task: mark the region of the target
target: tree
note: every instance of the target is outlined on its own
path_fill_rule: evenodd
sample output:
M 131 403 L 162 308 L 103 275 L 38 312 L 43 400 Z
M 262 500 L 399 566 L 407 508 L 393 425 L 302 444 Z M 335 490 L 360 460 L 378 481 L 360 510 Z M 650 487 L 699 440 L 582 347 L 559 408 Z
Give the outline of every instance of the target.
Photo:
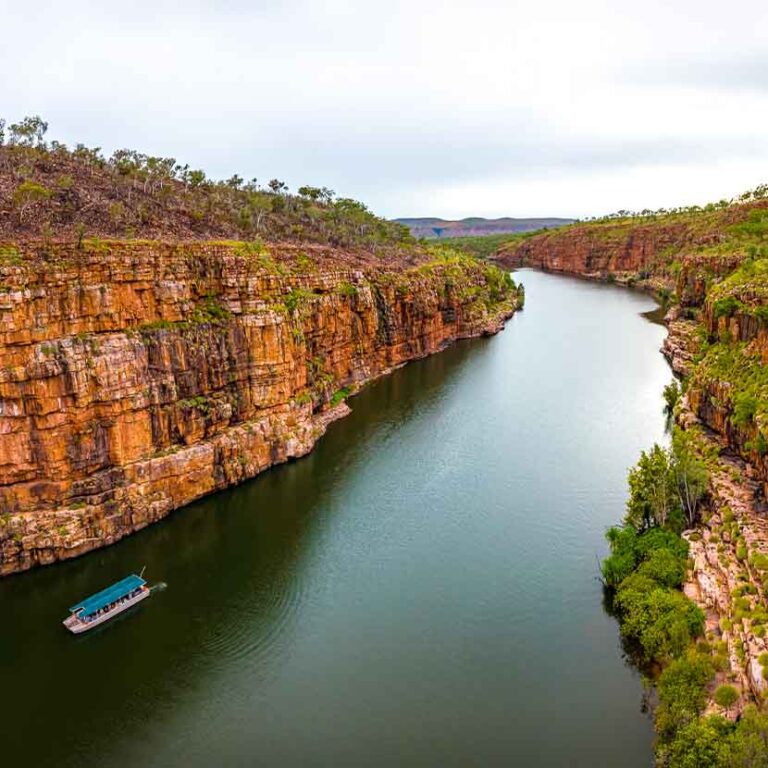
M 610 588 L 615 588 L 636 569 L 638 557 L 637 546 L 637 533 L 633 527 L 629 526 L 613 527 L 607 531 L 606 536 L 611 548 L 611 555 L 601 562 L 601 569 L 605 585 Z
M 676 553 L 668 549 L 660 548 L 652 551 L 639 567 L 638 572 L 643 575 L 653 579 L 658 584 L 671 589 L 675 589 L 681 586 L 687 571 L 687 557 L 682 558 Z
M 662 739 L 670 742 L 676 731 L 696 719 L 703 710 L 706 703 L 706 686 L 714 672 L 710 657 L 691 652 L 687 655 L 671 663 L 660 675 L 658 684 L 659 702 L 655 715 L 657 728 Z
M 741 766 L 745 768 L 768 768 L 768 713 L 758 710 L 754 705 L 749 705 L 745 709 L 732 735 L 727 744 L 725 758 L 722 764 L 726 766 Z
M 261 231 L 265 217 L 273 210 L 273 200 L 268 194 L 260 192 L 251 192 L 247 194 L 247 199 L 245 209 L 249 220 L 257 232 Z
M 194 189 L 198 188 L 204 184 L 206 180 L 206 174 L 201 170 L 190 170 L 189 173 L 189 185 Z
M 104 167 L 106 162 L 101 152 L 101 148 L 99 147 L 90 148 L 81 143 L 78 143 L 72 153 L 73 157 L 74 157 L 89 165 L 93 165 L 97 167 Z
M 692 435 L 676 428 L 673 432 L 672 447 L 672 464 L 680 503 L 688 525 L 691 528 L 695 523 L 699 505 L 707 492 L 709 480 L 707 468 L 703 461 L 696 456 L 693 446 L 693 440 Z
M 630 575 L 636 570 L 659 585 L 670 588 L 678 587 L 681 583 L 687 568 L 689 550 L 688 543 L 676 533 L 656 527 L 640 535 L 631 525 L 610 528 L 606 534 L 611 549 L 611 555 L 603 561 L 601 567 L 606 586 L 616 588 Z
M 47 199 L 51 197 L 51 191 L 45 187 L 32 181 L 26 180 L 16 188 L 13 194 L 13 202 L 19 209 L 19 221 L 23 222 L 25 213 L 29 206 L 35 202 Z
M 318 201 L 322 195 L 322 190 L 319 188 L 306 185 L 298 188 L 298 195 L 302 197 L 310 200 L 314 202 Z
M 639 642 L 647 660 L 663 660 L 680 656 L 703 630 L 704 616 L 700 609 L 681 593 L 658 584 L 653 578 L 639 571 L 623 580 L 615 596 L 614 605 L 622 617 L 621 630 L 623 635 Z
M 664 387 L 663 394 L 665 402 L 664 412 L 668 417 L 672 417 L 676 405 L 679 400 L 681 393 L 681 391 L 677 380 L 673 380 L 672 382 Z
M 714 700 L 717 705 L 724 708 L 726 712 L 739 700 L 739 694 L 735 687 L 727 684 L 719 685 L 714 694 Z
M 273 193 L 278 194 L 287 194 L 288 190 L 288 185 L 282 181 L 276 178 L 268 181 L 268 186 Z
M 44 121 L 38 116 L 27 116 L 21 122 L 9 125 L 11 144 L 17 144 L 22 146 L 33 147 L 33 146 L 44 147 L 44 136 L 48 128 L 48 123 Z
M 740 764 L 728 762 L 726 740 L 730 725 L 723 717 L 711 716 L 693 721 L 680 729 L 671 745 L 661 751 L 663 759 L 658 762 L 671 768 L 714 768 Z
M 4 143 L 5 139 L 5 128 L 6 122 L 4 119 L 0 118 L 0 145 L 1 147 Z
M 628 479 L 630 491 L 625 522 L 641 533 L 655 526 L 674 525 L 679 514 L 679 501 L 670 453 L 655 443 L 650 452 L 643 451 L 637 465 L 630 470 Z

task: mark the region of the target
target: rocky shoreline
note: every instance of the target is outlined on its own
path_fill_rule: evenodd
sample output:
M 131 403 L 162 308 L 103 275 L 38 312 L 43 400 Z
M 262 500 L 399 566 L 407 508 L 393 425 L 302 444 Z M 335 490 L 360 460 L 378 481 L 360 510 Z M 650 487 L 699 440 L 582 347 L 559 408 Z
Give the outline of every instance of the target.
M 708 711 L 736 719 L 748 703 L 762 700 L 768 687 L 768 667 L 760 662 L 768 660 L 768 643 L 764 631 L 754 628 L 750 616 L 768 610 L 762 573 L 752 565 L 755 554 L 768 555 L 768 510 L 762 498 L 763 488 L 752 466 L 732 450 L 725 440 L 701 421 L 684 393 L 677 411 L 676 421 L 684 430 L 696 430 L 702 454 L 708 454 L 709 496 L 702 518 L 696 528 L 682 533 L 689 543 L 692 566 L 684 586 L 684 593 L 706 613 L 706 642 L 723 650 L 727 663 L 718 670 L 716 682 L 733 684 L 740 693 L 740 700 L 726 712 L 710 700 Z M 679 319 L 677 310 L 666 317 L 668 332 L 662 351 L 677 375 L 689 375 L 696 350 L 695 323 Z
M 753 447 L 760 426 L 736 427 L 733 422 L 735 392 L 728 369 L 720 377 L 693 377 L 706 351 L 723 339 L 754 347 L 766 359 L 768 332 L 758 318 L 764 296 L 761 284 L 735 285 L 712 295 L 711 287 L 730 278 L 756 247 L 731 239 L 740 222 L 760 216 L 767 205 L 762 201 L 755 204 L 736 206 L 711 214 L 673 220 L 583 224 L 530 239 L 496 254 L 498 262 L 510 268 L 524 266 L 647 290 L 670 305 L 663 320 L 668 332 L 661 350 L 678 378 L 691 382 L 679 401 L 674 418 L 679 426 L 695 436 L 700 455 L 705 456 L 710 480 L 706 506 L 697 528 L 684 532 L 690 548 L 692 566 L 684 586 L 685 594 L 706 613 L 706 641 L 718 663 L 715 683 L 734 685 L 740 700 L 726 711 L 714 703 L 712 684 L 707 711 L 737 719 L 747 704 L 761 701 L 768 690 L 768 602 L 768 579 L 768 508 L 765 503 L 768 474 L 762 455 Z M 721 294 L 729 303 L 727 313 L 715 304 Z

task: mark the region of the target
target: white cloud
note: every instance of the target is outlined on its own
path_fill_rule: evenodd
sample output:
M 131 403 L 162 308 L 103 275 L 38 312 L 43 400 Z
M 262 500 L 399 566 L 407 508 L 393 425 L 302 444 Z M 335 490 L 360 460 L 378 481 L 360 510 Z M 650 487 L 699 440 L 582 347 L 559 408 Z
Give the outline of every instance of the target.
M 384 215 L 586 215 L 624 207 L 652 207 L 721 197 L 768 180 L 768 97 L 765 44 L 768 33 L 768 7 L 756 0 L 737 0 L 726 8 L 711 0 L 650 1 L 633 6 L 606 0 L 519 2 L 427 0 L 372 3 L 365 0 L 238 2 L 141 0 L 131 3 L 41 0 L 32 7 L 0 0 L 4 44 L 0 52 L 0 113 L 9 118 L 37 112 L 49 119 L 55 137 L 113 149 L 122 145 L 173 156 L 222 176 L 282 177 L 294 186 L 305 182 L 328 185 L 345 195 L 359 197 Z

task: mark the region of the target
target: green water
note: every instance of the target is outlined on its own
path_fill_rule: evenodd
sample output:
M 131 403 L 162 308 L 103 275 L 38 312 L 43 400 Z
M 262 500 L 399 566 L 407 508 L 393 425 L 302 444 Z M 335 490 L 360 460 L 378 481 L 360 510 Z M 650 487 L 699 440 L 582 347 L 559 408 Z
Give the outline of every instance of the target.
M 8 766 L 650 766 L 652 727 L 641 711 L 641 682 L 622 657 L 616 625 L 603 611 L 595 559 L 606 552 L 602 531 L 622 514 L 626 471 L 642 448 L 663 436 L 661 389 L 671 376 L 658 350 L 665 331 L 640 316 L 653 301 L 626 290 L 525 271 L 519 274 L 527 289 L 527 306 L 494 338 L 466 342 L 378 381 L 352 400 L 353 415 L 333 425 L 312 455 L 177 512 L 171 518 L 120 543 L 77 560 L 0 581 L 0 754 Z M 169 584 L 131 613 L 81 638 L 70 636 L 61 626 L 68 604 L 145 565 L 149 579 Z

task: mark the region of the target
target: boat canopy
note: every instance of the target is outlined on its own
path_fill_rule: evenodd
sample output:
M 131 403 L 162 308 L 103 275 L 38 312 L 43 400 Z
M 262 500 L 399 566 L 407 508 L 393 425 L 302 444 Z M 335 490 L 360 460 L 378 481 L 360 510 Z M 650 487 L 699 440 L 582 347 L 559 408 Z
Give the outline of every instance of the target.
M 86 598 L 69 609 L 72 613 L 83 610 L 81 616 L 89 616 L 106 606 L 120 599 L 136 589 L 146 584 L 145 580 L 134 574 L 133 574 L 97 593 Z

